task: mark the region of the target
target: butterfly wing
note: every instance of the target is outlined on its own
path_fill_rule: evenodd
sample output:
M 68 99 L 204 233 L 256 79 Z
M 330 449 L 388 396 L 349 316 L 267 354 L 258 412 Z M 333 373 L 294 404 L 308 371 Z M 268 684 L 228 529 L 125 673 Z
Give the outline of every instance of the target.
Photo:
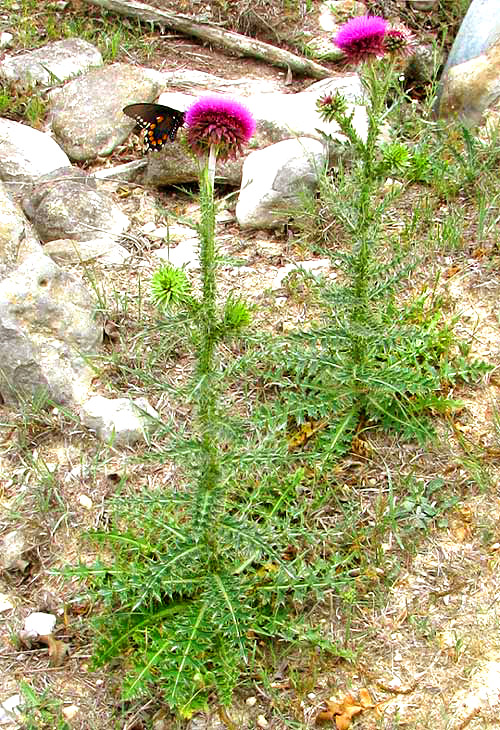
M 174 143 L 178 129 L 184 124 L 185 113 L 167 106 L 150 103 L 138 103 L 126 106 L 122 111 L 128 116 L 135 120 L 145 131 L 144 143 L 145 151 L 156 150 L 160 150 L 168 140 Z

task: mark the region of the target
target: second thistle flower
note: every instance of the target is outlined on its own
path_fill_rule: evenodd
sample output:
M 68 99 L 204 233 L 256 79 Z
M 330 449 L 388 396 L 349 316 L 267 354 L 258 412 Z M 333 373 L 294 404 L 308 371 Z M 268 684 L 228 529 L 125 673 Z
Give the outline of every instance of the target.
M 242 154 L 243 148 L 252 136 L 255 130 L 255 122 L 249 110 L 242 104 L 234 100 L 220 96 L 215 95 L 200 98 L 186 112 L 185 121 L 187 128 L 187 142 L 196 154 L 201 155 L 208 153 L 211 147 L 215 147 L 219 159 L 235 158 Z
M 332 40 L 337 47 L 344 52 L 347 60 L 356 64 L 375 58 L 380 58 L 387 54 L 397 54 L 408 55 L 414 50 L 415 40 L 411 32 L 403 25 L 390 26 L 387 20 L 379 16 L 364 15 L 353 18 L 344 24 Z

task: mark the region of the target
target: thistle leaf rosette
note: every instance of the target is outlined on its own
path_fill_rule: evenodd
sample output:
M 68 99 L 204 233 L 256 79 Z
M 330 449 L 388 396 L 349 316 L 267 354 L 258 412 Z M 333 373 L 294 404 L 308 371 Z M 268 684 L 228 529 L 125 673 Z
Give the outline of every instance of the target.
M 199 156 L 205 155 L 214 147 L 218 159 L 223 160 L 230 158 L 234 159 L 241 155 L 244 147 L 248 142 L 254 133 L 256 124 L 249 110 L 238 101 L 218 95 L 211 95 L 199 99 L 187 110 L 185 120 L 187 128 L 187 141 L 192 150 Z

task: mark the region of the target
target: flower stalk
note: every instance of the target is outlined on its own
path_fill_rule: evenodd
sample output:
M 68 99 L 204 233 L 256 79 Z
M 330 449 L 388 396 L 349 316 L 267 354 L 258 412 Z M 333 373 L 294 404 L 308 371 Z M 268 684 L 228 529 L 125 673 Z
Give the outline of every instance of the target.
M 255 130 L 255 122 L 246 108 L 242 105 L 225 97 L 211 96 L 199 99 L 186 113 L 187 139 L 192 151 L 200 157 L 200 201 L 201 217 L 199 227 L 200 248 L 199 255 L 202 291 L 201 300 L 196 310 L 195 322 L 198 330 L 197 361 L 196 371 L 197 415 L 200 443 L 201 461 L 197 493 L 204 496 L 205 505 L 211 503 L 211 513 L 203 526 L 204 538 L 210 550 L 210 560 L 216 563 L 218 554 L 217 525 L 214 521 L 215 502 L 221 479 L 221 462 L 218 405 L 217 345 L 228 331 L 235 331 L 249 321 L 249 315 L 242 301 L 228 298 L 223 316 L 219 316 L 217 302 L 217 253 L 215 237 L 216 212 L 214 194 L 215 176 L 217 160 L 237 157 Z
M 360 160 L 360 183 L 358 196 L 355 202 L 356 215 L 352 230 L 354 240 L 351 259 L 353 301 L 351 319 L 353 326 L 351 341 L 351 356 L 354 367 L 362 367 L 368 355 L 368 339 L 371 326 L 370 288 L 376 253 L 378 218 L 373 198 L 379 185 L 376 162 L 377 149 L 376 145 L 384 118 L 387 96 L 394 68 L 396 54 L 405 54 L 413 41 L 411 34 L 404 27 L 391 28 L 385 19 L 375 16 L 362 16 L 348 21 L 339 31 L 333 40 L 334 44 L 343 51 L 347 60 L 361 66 L 361 77 L 368 99 L 367 111 L 368 125 L 366 140 L 362 139 L 354 127 L 351 114 L 347 112 L 347 103 L 341 94 L 324 96 L 318 103 L 318 111 L 325 121 L 335 121 L 358 153 Z M 380 60 L 385 56 L 389 56 L 388 60 Z
M 214 426 L 216 419 L 217 392 L 215 375 L 216 369 L 215 355 L 218 335 L 216 268 L 214 181 L 215 177 L 216 155 L 215 145 L 211 145 L 208 159 L 200 172 L 200 197 L 201 219 L 199 228 L 200 242 L 200 250 L 199 255 L 202 285 L 202 295 L 201 306 L 198 311 L 199 342 L 197 357 L 198 397 L 198 417 L 203 457 L 203 464 L 201 472 L 201 485 L 204 490 L 212 490 L 216 487 L 219 477 L 219 452 L 217 432 Z

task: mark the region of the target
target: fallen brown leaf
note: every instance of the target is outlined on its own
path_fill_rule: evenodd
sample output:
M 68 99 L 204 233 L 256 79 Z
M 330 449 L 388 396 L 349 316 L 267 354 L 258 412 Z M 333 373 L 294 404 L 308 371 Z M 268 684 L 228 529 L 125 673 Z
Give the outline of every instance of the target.
M 348 730 L 348 729 L 350 725 L 350 718 L 349 718 L 344 715 L 339 715 L 335 716 L 335 723 L 337 730 Z
M 371 709 L 375 707 L 375 704 L 374 704 L 370 694 L 366 689 L 362 688 L 359 692 L 359 701 L 363 709 Z
M 350 726 L 352 718 L 367 709 L 372 709 L 376 707 L 367 689 L 361 689 L 359 692 L 359 699 L 355 699 L 352 694 L 347 694 L 341 701 L 337 701 L 331 698 L 326 701 L 326 710 L 321 711 L 316 718 L 316 724 L 323 724 L 334 721 L 337 730 L 347 730 Z
M 47 635 L 45 636 L 39 636 L 38 640 L 48 646 L 49 660 L 50 666 L 55 667 L 61 666 L 64 660 L 65 655 L 69 652 L 69 645 L 61 641 L 56 639 L 51 635 Z

